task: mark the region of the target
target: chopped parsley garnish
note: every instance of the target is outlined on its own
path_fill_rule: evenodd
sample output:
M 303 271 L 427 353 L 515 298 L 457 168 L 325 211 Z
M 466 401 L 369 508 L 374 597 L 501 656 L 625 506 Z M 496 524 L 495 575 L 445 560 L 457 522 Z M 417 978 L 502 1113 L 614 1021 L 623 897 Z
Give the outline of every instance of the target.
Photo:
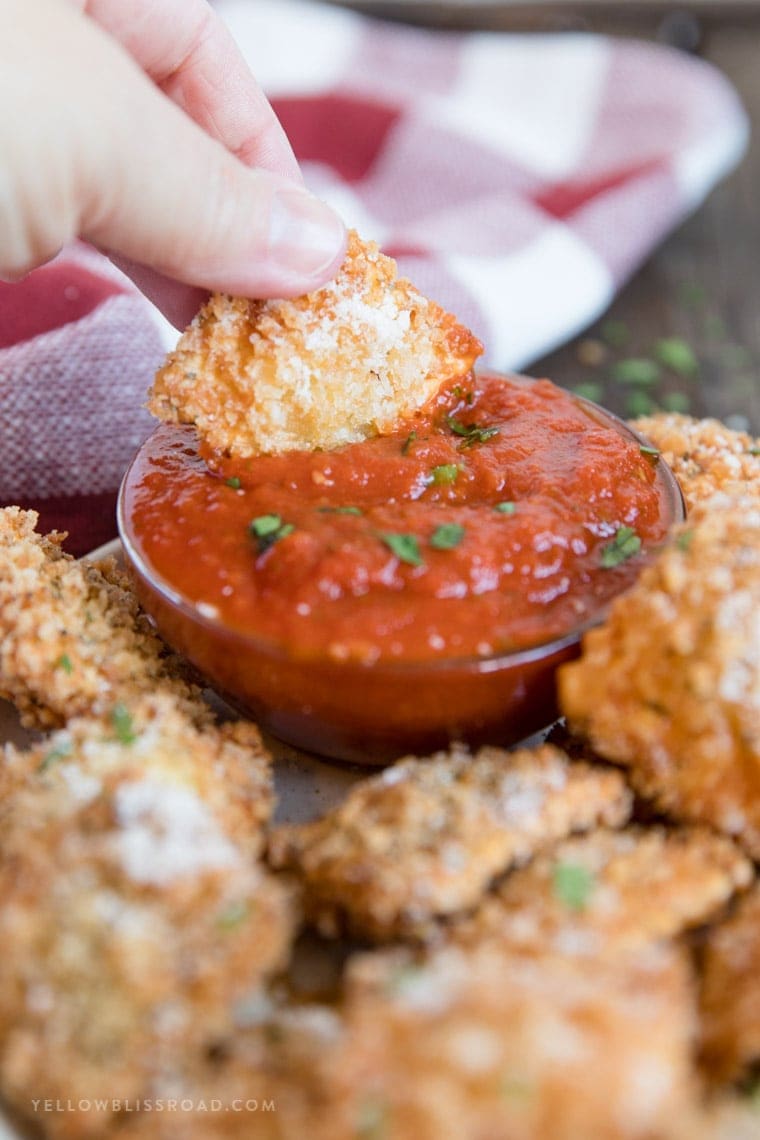
M 256 540 L 259 554 L 263 554 L 273 545 L 294 531 L 294 524 L 284 523 L 279 515 L 273 514 L 268 514 L 256 518 L 251 521 L 249 529 Z
M 671 337 L 658 340 L 654 352 L 656 358 L 662 365 L 681 376 L 688 377 L 694 376 L 699 370 L 698 361 L 690 345 L 683 338 Z
M 499 513 L 507 515 L 514 515 L 516 512 L 516 504 L 512 501 L 503 501 L 495 505 L 494 510 Z
M 642 545 L 640 538 L 631 527 L 623 526 L 618 529 L 612 541 L 601 549 L 600 563 L 603 569 L 610 569 L 616 567 L 639 553 Z
M 111 721 L 117 738 L 119 742 L 125 745 L 131 744 L 137 739 L 137 735 L 134 730 L 132 717 L 127 707 L 121 701 L 113 707 L 111 714 Z
M 360 508 L 353 506 L 324 506 L 317 509 L 321 513 L 330 513 L 355 516 L 362 516 L 363 512 Z
M 73 664 L 67 653 L 62 653 L 55 663 L 55 667 L 70 675 L 73 671 Z
M 431 475 L 434 484 L 451 484 L 455 482 L 461 469 L 459 465 L 455 464 L 443 464 L 432 468 Z
M 411 448 L 417 438 L 417 432 L 412 430 L 402 445 L 401 450 L 401 454 L 404 456 L 408 455 Z
M 46 753 L 38 768 L 38 772 L 44 772 L 51 766 L 59 761 L 68 757 L 73 753 L 73 746 L 71 742 L 64 740 L 58 745 Z
M 473 404 L 474 396 L 473 391 L 464 389 L 461 385 L 456 385 L 452 390 L 455 397 L 460 400 L 464 400 L 469 405 Z
M 453 416 L 446 416 L 446 422 L 451 431 L 462 438 L 459 448 L 461 450 L 471 447 L 478 443 L 483 443 L 497 435 L 499 431 L 499 427 L 481 427 L 476 424 L 464 424 Z
M 684 530 L 676 537 L 676 545 L 679 550 L 684 553 L 688 551 L 692 543 L 694 536 L 694 530 Z
M 646 358 L 629 358 L 617 362 L 613 369 L 613 378 L 617 383 L 639 386 L 650 386 L 656 384 L 661 379 L 661 367 L 656 361 Z
M 760 456 L 760 446 L 754 446 L 750 448 L 748 454 L 751 456 Z
M 241 900 L 232 903 L 222 911 L 217 920 L 217 926 L 223 930 L 230 930 L 235 928 L 241 924 L 249 915 L 250 911 L 247 903 Z
M 594 876 L 587 868 L 579 864 L 567 863 L 557 863 L 553 869 L 552 886 L 554 895 L 569 909 L 575 911 L 580 911 L 584 910 L 594 887 Z
M 656 447 L 645 445 L 640 445 L 640 453 L 644 456 L 650 457 L 656 459 L 660 457 L 660 451 Z
M 417 537 L 411 534 L 397 533 L 385 533 L 379 536 L 385 544 L 401 562 L 414 566 L 421 566 L 423 562 Z
M 430 546 L 438 550 L 450 550 L 459 546 L 463 539 L 465 534 L 465 528 L 459 524 L 454 523 L 440 524 L 434 532 L 430 539 Z
M 241 482 L 240 477 L 234 476 L 225 480 L 225 485 L 235 490 L 239 490 L 241 487 Z

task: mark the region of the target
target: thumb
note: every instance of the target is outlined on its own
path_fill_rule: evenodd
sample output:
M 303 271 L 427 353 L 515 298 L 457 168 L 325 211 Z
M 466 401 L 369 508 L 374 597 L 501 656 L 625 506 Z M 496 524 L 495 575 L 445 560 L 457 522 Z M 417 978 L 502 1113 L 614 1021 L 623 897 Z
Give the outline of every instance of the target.
M 14 4 L 12 43 L 1 50 L 7 67 L 2 84 L 18 88 L 9 106 L 25 105 L 23 142 L 13 121 L 0 124 L 0 132 L 9 142 L 13 161 L 5 164 L 4 218 L 0 220 L 0 270 L 16 276 L 51 256 L 74 235 L 189 285 L 253 296 L 295 296 L 322 285 L 337 269 L 345 249 L 345 229 L 335 213 L 288 178 L 247 167 L 201 129 L 154 86 L 120 47 L 88 19 L 54 0 L 39 0 L 33 5 Z M 12 60 L 23 60 L 26 73 L 20 67 L 15 81 Z M 29 79 L 29 60 L 38 74 Z

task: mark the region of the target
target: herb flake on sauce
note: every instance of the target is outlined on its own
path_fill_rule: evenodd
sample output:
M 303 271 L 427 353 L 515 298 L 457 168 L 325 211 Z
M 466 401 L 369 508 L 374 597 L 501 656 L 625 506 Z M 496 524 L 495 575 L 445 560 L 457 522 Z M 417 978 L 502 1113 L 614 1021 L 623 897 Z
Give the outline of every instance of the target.
M 620 565 L 640 552 L 642 544 L 640 538 L 631 527 L 623 526 L 618 529 L 612 541 L 601 549 L 600 563 L 603 569 L 611 569 Z

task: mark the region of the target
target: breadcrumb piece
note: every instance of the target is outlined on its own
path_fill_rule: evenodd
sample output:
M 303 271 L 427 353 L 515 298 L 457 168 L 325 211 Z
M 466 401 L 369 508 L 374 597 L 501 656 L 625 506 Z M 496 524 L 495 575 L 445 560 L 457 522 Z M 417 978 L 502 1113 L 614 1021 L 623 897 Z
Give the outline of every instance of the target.
M 316 823 L 279 827 L 270 837 L 270 862 L 295 871 L 305 883 L 306 908 L 321 932 L 333 935 L 344 925 L 353 933 L 378 940 L 422 930 L 433 917 L 454 913 L 475 904 L 494 877 L 557 838 L 598 825 L 622 826 L 630 813 L 630 796 L 618 772 L 570 762 L 561 751 L 545 745 L 537 750 L 506 751 L 488 746 L 473 756 L 461 746 L 425 759 L 406 759 L 354 787 L 343 804 Z
M 660 450 L 665 461 L 672 469 L 680 485 L 689 510 L 719 491 L 760 496 L 760 440 L 744 432 L 733 431 L 716 419 L 698 419 L 675 413 L 662 413 L 632 421 L 633 428 L 646 437 Z
M 756 887 L 741 901 L 735 913 L 728 920 L 709 931 L 703 959 L 703 975 L 701 995 L 702 1035 L 702 1059 L 705 1072 L 711 1081 L 735 1081 L 756 1070 L 760 1060 L 760 885 Z
M 510 947 L 533 952 L 553 951 L 566 955 L 584 955 L 593 958 L 637 950 L 655 941 L 671 938 L 710 919 L 740 889 L 749 885 L 755 875 L 751 864 L 728 839 L 701 828 L 668 832 L 661 828 L 634 828 L 616 832 L 601 830 L 576 839 L 567 840 L 506 878 L 493 895 L 488 897 L 471 918 L 450 932 L 457 942 L 471 943 L 490 938 Z
M 54 533 L 44 537 L 36 533 L 37 513 L 10 507 L 0 509 L 0 695 L 14 702 L 26 727 L 58 727 L 71 717 L 106 712 L 118 701 L 141 693 L 168 692 L 199 724 L 211 718 L 198 689 L 183 678 L 185 669 L 150 628 L 123 576 L 113 564 L 95 564 L 75 560 L 60 549 L 65 535 Z
M 559 670 L 559 701 L 572 730 L 586 737 L 596 752 L 607 759 L 628 766 L 634 787 L 660 810 L 677 820 L 707 823 L 736 838 L 755 858 L 760 857 L 760 502 L 754 498 L 723 495 L 695 508 L 689 520 L 626 595 L 613 604 L 607 622 L 584 637 L 582 657 Z
M 477 339 L 441 308 L 418 293 L 408 281 L 398 277 L 396 263 L 351 232 L 346 260 L 336 279 L 318 291 L 293 300 L 248 300 L 215 294 L 202 309 L 156 376 L 147 407 L 162 420 L 195 424 L 200 437 L 213 448 L 241 457 L 300 449 L 330 449 L 390 430 L 428 402 L 445 381 L 469 372 L 482 347 Z
M 119 1099 L 144 1097 L 158 1072 L 171 1089 L 171 1073 L 198 1062 L 218 1039 L 233 1032 L 236 1007 L 284 964 L 295 924 L 289 892 L 254 861 L 261 844 L 261 817 L 268 812 L 268 777 L 236 728 L 218 735 L 186 726 L 165 696 L 135 704 L 118 720 L 80 720 L 32 750 L 8 754 L 13 776 L 5 779 L 0 828 L 0 1087 L 7 1102 L 28 1115 L 32 1096 L 106 1101 L 112 1114 Z M 61 1136 L 103 1135 L 103 1114 L 54 1113 L 45 1130 Z

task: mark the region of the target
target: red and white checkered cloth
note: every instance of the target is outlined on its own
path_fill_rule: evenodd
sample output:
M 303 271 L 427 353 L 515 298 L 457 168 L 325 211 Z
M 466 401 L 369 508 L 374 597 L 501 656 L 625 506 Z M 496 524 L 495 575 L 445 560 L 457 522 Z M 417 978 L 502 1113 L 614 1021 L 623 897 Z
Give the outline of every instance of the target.
M 284 123 L 313 190 L 336 206 L 348 223 L 381 243 L 418 287 L 453 311 L 483 339 L 488 362 L 503 369 L 523 367 L 598 317 L 621 284 L 668 231 L 690 213 L 744 152 L 748 131 L 745 114 L 728 82 L 707 64 L 654 45 L 592 37 L 437 33 L 377 22 L 339 8 L 303 0 L 218 0 L 217 4 Z M 0 292 L 0 501 L 46 502 L 45 522 L 70 526 L 81 549 L 112 533 L 113 494 L 134 447 L 150 428 L 141 403 L 162 350 L 156 324 L 113 268 L 79 247 L 53 265 Z

